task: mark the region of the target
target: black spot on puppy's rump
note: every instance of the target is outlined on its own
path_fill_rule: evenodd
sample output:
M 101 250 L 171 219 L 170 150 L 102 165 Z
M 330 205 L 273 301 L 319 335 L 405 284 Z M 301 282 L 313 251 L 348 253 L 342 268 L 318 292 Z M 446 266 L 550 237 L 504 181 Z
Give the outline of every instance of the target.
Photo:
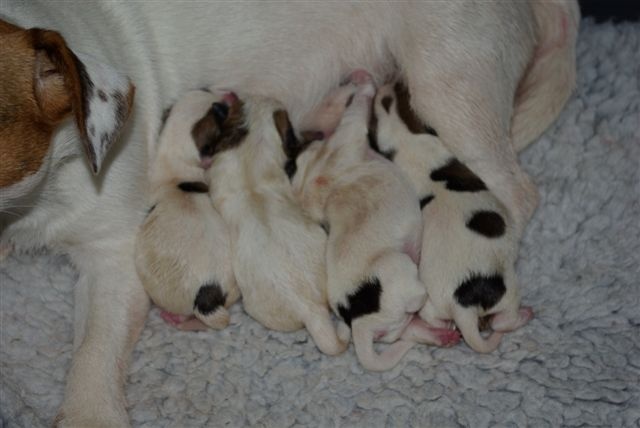
M 422 209 L 428 204 L 435 198 L 435 196 L 431 194 L 430 194 L 420 199 L 420 209 Z
M 219 284 L 214 281 L 212 282 L 201 286 L 194 301 L 194 309 L 197 309 L 202 315 L 207 315 L 215 311 L 226 303 L 226 295 L 222 290 Z
M 466 223 L 467 228 L 479 234 L 488 238 L 497 238 L 504 235 L 506 226 L 504 219 L 500 214 L 494 211 L 475 211 L 471 217 Z
M 477 273 L 471 273 L 469 277 L 460 284 L 454 293 L 454 297 L 460 305 L 464 307 L 479 306 L 486 310 L 496 305 L 505 293 L 506 289 L 502 275 L 495 273 L 490 275 L 486 275 Z
M 440 182 L 445 182 L 445 186 L 449 190 L 461 192 L 475 192 L 487 190 L 486 184 L 466 166 L 455 158 L 451 158 L 445 165 L 431 172 L 430 177 L 433 181 Z
M 352 321 L 359 317 L 373 313 L 378 312 L 380 308 L 380 298 L 382 291 L 381 285 L 378 278 L 374 277 L 363 281 L 358 288 L 355 293 L 347 296 L 347 306 L 338 305 L 338 310 L 339 314 L 347 325 L 351 327 Z
M 184 192 L 193 193 L 208 193 L 209 189 L 207 184 L 203 182 L 182 182 L 178 184 L 178 188 Z

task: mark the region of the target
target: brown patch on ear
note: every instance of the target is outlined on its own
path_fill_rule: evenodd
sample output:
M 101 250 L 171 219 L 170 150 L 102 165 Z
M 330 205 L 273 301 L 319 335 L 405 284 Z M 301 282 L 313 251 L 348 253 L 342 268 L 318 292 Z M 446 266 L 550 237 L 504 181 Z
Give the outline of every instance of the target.
M 221 125 L 216 119 L 213 106 L 209 109 L 205 115 L 194 124 L 191 133 L 192 137 L 201 157 L 212 157 L 216 154 L 233 148 L 239 145 L 247 135 L 248 131 L 244 123 L 244 105 L 242 101 L 238 100 L 229 107 L 229 111 L 227 117 Z

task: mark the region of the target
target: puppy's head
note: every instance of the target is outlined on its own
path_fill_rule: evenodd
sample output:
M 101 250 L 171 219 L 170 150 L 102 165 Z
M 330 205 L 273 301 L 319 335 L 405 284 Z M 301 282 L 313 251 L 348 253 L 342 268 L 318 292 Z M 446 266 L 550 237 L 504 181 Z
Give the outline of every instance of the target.
M 29 194 L 44 178 L 54 152 L 62 150 L 67 155 L 76 153 L 78 149 L 68 146 L 82 143 L 90 167 L 94 174 L 98 172 L 108 150 L 115 141 L 129 114 L 134 96 L 134 88 L 126 77 L 89 57 L 73 53 L 59 33 L 37 28 L 26 30 L 0 20 L 0 56 L 2 62 L 3 80 L 0 90 L 0 208 L 10 206 L 12 200 Z M 59 131 L 63 128 L 72 127 L 71 134 Z
M 377 90 L 369 125 L 369 143 L 371 148 L 392 161 L 397 151 L 402 150 L 405 145 L 415 142 L 422 143 L 423 135 L 437 136 L 436 131 L 418 118 L 410 105 L 410 95 L 405 85 L 399 81 L 382 86 Z

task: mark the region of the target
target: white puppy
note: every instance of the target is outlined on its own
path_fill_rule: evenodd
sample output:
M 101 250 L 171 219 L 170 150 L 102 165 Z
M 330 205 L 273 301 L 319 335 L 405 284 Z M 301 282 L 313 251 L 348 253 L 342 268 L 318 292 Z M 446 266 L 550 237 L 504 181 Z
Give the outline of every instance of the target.
M 172 107 L 159 138 L 156 158 L 150 167 L 150 197 L 152 206 L 137 236 L 135 252 L 136 267 L 144 288 L 156 305 L 170 312 L 163 314 L 164 319 L 174 324 L 180 329 L 191 330 L 201 328 L 202 324 L 194 320 L 192 315 L 207 326 L 218 329 L 226 327 L 229 321 L 228 307 L 240 297 L 231 266 L 231 247 L 229 233 L 221 217 L 213 207 L 209 194 L 208 177 L 201 165 L 200 158 L 195 142 L 206 130 L 197 123 L 202 109 L 210 108 L 210 93 L 202 91 L 193 91 L 186 94 Z
M 288 155 L 299 143 L 292 130 L 287 114 L 277 102 L 262 97 L 249 97 L 243 102 L 228 96 L 221 100 L 210 94 L 208 104 L 200 106 L 194 117 L 210 128 L 196 143 L 205 162 L 211 162 L 211 193 L 214 204 L 230 227 L 233 250 L 233 266 L 238 285 L 243 295 L 243 305 L 248 314 L 268 328 L 281 331 L 291 331 L 306 327 L 321 352 L 333 355 L 343 352 L 348 344 L 338 338 L 327 304 L 325 285 L 326 281 L 324 257 L 326 237 L 321 227 L 305 215 L 295 201 L 289 177 L 295 167 Z M 216 111 L 226 111 L 225 118 L 215 118 Z
M 352 331 L 356 354 L 365 368 L 372 370 L 388 370 L 396 364 L 415 342 L 400 338 L 413 319 L 413 314 L 423 306 L 426 295 L 424 286 L 419 282 L 417 265 L 422 225 L 417 196 L 398 168 L 371 150 L 367 144 L 367 125 L 370 106 L 375 90 L 368 74 L 359 70 L 352 75 L 357 88 L 333 136 L 326 142 L 316 142 L 298 157 L 299 172 L 294 177 L 294 187 L 303 206 L 314 219 L 325 224 L 329 237 L 327 248 L 327 285 L 330 305 Z M 460 338 L 452 331 L 422 329 L 430 336 L 422 341 L 443 345 L 453 344 Z M 379 355 L 373 348 L 373 340 L 395 342 Z
M 511 221 L 505 209 L 480 179 L 454 157 L 438 139 L 434 130 L 420 121 L 410 108 L 409 93 L 401 82 L 381 87 L 376 95 L 371 123 L 370 145 L 395 163 L 404 171 L 418 193 L 423 214 L 424 226 L 420 267 L 420 278 L 427 287 L 428 298 L 419 315 L 431 325 L 444 327 L 447 320 L 453 319 L 470 347 L 479 352 L 490 352 L 498 346 L 503 332 L 515 329 L 526 323 L 533 315 L 531 308 L 521 308 L 514 266 L 518 244 Z M 485 315 L 493 315 L 490 322 L 494 332 L 486 341 L 479 333 L 478 318 Z

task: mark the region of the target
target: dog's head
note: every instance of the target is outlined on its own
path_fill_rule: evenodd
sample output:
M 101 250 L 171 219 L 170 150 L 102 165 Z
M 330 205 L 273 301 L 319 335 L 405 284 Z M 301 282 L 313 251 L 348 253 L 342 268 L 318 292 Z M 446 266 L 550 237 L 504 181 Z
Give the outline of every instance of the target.
M 0 208 L 10 205 L 12 200 L 29 194 L 45 177 L 50 166 L 52 154 L 58 145 L 79 145 L 64 148 L 65 154 L 74 154 L 80 151 L 80 140 L 91 170 L 97 174 L 108 151 L 118 136 L 131 110 L 135 89 L 128 79 L 109 66 L 103 65 L 90 57 L 74 53 L 67 45 L 63 37 L 58 32 L 36 28 L 27 30 L 0 20 L 0 59 L 3 74 L 0 89 Z M 73 128 L 74 138 L 59 135 L 61 128 Z

